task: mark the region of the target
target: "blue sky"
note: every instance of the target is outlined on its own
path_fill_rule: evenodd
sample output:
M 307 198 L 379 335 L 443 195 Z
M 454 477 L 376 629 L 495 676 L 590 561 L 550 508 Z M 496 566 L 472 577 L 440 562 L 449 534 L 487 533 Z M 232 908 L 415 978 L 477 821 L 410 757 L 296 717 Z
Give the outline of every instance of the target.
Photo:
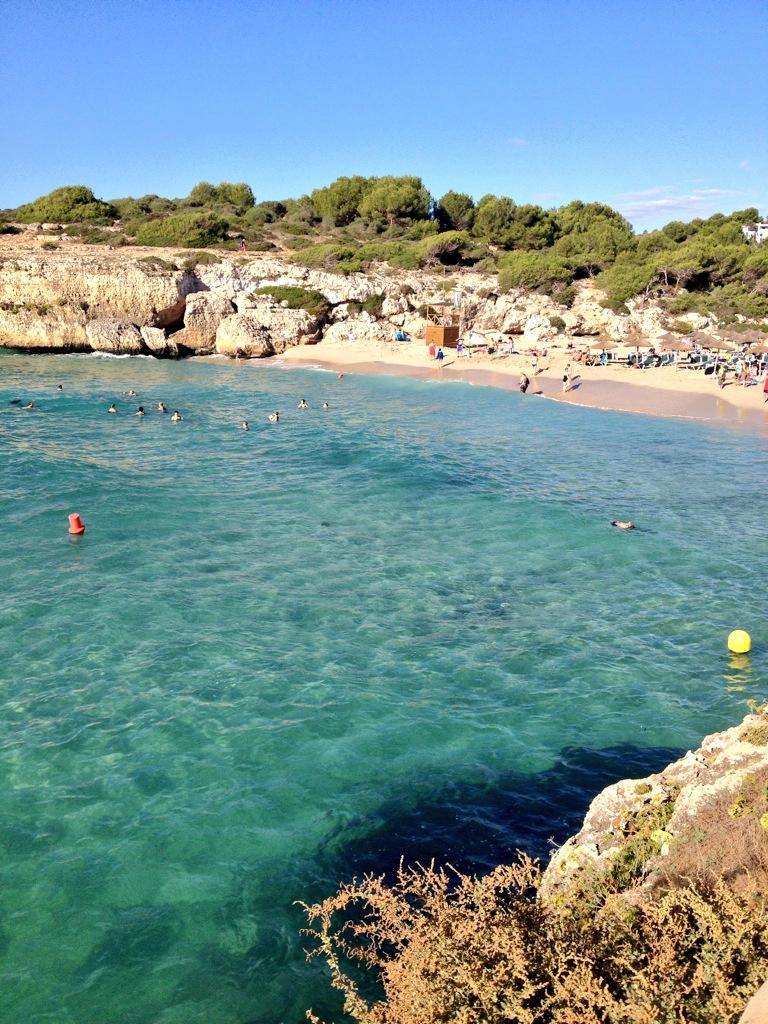
M 0 0 L 0 154 L 0 207 L 17 205 L 62 184 L 88 184 L 102 198 L 144 194 L 185 195 L 198 180 L 246 180 L 261 199 L 300 195 L 343 174 L 418 173 L 435 196 L 452 187 L 478 197 L 489 191 L 552 207 L 576 198 L 605 201 L 623 211 L 638 228 L 755 205 L 768 215 L 766 0 L 665 0 L 661 2 L 532 0 L 444 2 L 344 0 L 99 0 Z

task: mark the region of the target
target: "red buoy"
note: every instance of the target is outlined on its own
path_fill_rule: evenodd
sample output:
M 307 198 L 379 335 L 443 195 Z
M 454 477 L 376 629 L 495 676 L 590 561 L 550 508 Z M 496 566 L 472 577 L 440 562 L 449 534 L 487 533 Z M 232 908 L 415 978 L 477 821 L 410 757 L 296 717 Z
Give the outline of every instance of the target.
M 82 522 L 79 513 L 73 513 L 69 515 L 69 534 L 74 535 L 80 535 L 84 533 L 86 528 Z

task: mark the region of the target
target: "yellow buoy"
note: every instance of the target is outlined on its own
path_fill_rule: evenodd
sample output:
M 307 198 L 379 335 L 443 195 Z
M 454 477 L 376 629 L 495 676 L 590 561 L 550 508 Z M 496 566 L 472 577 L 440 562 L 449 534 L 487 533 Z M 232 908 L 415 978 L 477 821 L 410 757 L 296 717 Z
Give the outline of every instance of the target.
M 737 629 L 731 632 L 728 637 L 728 649 L 735 654 L 746 654 L 751 650 L 752 642 L 750 634 L 743 630 Z

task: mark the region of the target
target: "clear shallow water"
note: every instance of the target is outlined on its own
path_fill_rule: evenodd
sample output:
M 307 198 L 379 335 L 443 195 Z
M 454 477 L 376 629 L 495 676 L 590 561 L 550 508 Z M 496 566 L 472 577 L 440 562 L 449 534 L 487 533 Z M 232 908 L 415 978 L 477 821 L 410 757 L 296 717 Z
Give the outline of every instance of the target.
M 522 844 L 538 853 L 574 828 L 597 789 L 617 778 L 654 770 L 709 731 L 734 723 L 748 696 L 765 696 L 767 600 L 764 588 L 766 440 L 738 430 L 597 412 L 464 385 L 362 377 L 248 364 L 0 355 L 0 947 L 0 1020 L 65 1024 L 270 1024 L 300 1021 L 308 1004 L 331 1014 L 336 1007 L 319 968 L 303 963 L 296 899 L 317 899 L 354 872 L 391 869 L 401 853 L 485 870 Z M 741 664 L 724 654 L 725 633 L 736 624 L 752 630 L 758 651 Z M 67 512 L 77 510 L 88 526 L 83 539 L 67 537 Z M 159 398 L 186 414 L 179 426 L 152 412 Z M 606 525 L 614 516 L 635 518 L 643 531 L 624 535 Z M 8 403 L 33 398 L 42 411 L 30 413 Z M 143 422 L 129 414 L 139 400 L 150 412 Z M 285 412 L 280 426 L 265 422 L 273 407 Z M 294 407 L 303 395 L 312 407 L 302 415 Z M 140 399 L 120 397 L 132 385 Z

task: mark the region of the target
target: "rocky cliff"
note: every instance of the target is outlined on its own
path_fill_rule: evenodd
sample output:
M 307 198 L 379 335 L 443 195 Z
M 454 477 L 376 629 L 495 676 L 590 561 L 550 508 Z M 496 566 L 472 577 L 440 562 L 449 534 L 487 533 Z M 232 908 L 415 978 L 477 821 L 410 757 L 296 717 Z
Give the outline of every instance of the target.
M 286 260 L 256 256 L 221 258 L 220 254 L 178 253 L 167 249 L 109 248 L 71 244 L 45 250 L 37 240 L 25 244 L 23 239 L 0 239 L 0 346 L 40 350 L 98 350 L 151 353 L 160 357 L 233 351 L 236 347 L 253 356 L 271 355 L 290 345 L 353 331 L 358 338 L 388 339 L 397 326 L 418 338 L 426 325 L 419 311 L 429 301 L 444 300 L 454 286 L 462 290 L 465 328 L 482 332 L 524 335 L 528 343 L 543 343 L 561 331 L 587 335 L 609 332 L 617 337 L 636 332 L 652 338 L 664 331 L 664 314 L 650 303 L 637 303 L 629 316 L 619 316 L 600 305 L 601 295 L 585 284 L 571 309 L 562 308 L 545 296 L 521 291 L 498 295 L 496 277 L 459 269 L 449 278 L 429 272 L 401 272 L 385 266 L 373 267 L 368 273 L 344 275 L 303 268 Z M 297 287 L 322 292 L 331 306 L 330 314 L 315 318 L 254 292 L 269 285 Z M 359 305 L 377 296 L 375 315 L 360 310 Z
M 602 879 L 621 889 L 638 884 L 647 889 L 697 878 L 725 878 L 737 891 L 747 879 L 768 881 L 768 715 L 764 711 L 748 715 L 739 726 L 705 737 L 700 747 L 648 778 L 623 780 L 603 790 L 591 803 L 581 830 L 555 852 L 545 872 L 542 896 L 549 897 L 565 891 L 581 879 L 591 884 Z

